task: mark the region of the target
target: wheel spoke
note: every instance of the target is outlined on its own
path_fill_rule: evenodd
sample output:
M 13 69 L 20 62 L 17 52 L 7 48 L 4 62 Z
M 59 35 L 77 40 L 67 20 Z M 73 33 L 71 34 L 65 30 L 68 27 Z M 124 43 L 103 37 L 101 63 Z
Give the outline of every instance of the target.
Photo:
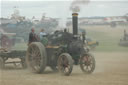
M 31 48 L 31 51 L 34 52 L 35 51 L 34 48 L 35 50 L 34 46 L 35 48 L 34 44 Z
M 32 53 L 28 53 L 28 56 L 32 57 L 34 55 Z
M 89 72 L 92 68 L 92 66 L 88 66 L 89 68 Z
M 70 66 L 64 68 L 64 72 L 69 72 L 70 68 Z
M 88 66 L 85 66 L 84 69 L 86 72 L 88 70 Z
M 38 52 L 36 53 L 37 57 L 41 58 L 41 56 L 40 52 Z
M 37 47 L 34 45 L 32 45 L 29 49 L 28 53 L 29 52 L 28 54 L 31 66 L 35 69 L 37 69 L 35 70 L 39 69 L 41 57 L 41 55 L 39 51 L 38 47 Z

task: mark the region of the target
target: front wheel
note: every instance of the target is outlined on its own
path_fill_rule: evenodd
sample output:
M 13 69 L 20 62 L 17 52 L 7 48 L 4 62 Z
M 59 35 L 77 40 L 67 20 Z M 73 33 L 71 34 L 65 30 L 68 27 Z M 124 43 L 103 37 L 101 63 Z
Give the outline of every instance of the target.
M 92 54 L 89 53 L 81 55 L 80 62 L 80 67 L 83 72 L 88 74 L 92 73 L 95 69 L 95 59 Z
M 58 59 L 58 70 L 63 74 L 67 76 L 69 76 L 71 74 L 73 67 L 73 61 L 71 56 L 67 53 L 64 53 L 60 55 Z

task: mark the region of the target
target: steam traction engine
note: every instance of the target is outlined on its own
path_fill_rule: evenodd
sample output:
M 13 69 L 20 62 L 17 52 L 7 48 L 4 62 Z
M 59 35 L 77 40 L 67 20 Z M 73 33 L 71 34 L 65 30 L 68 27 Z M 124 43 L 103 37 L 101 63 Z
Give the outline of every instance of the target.
M 73 25 L 73 35 L 72 33 L 68 33 L 65 29 L 64 32 L 58 31 L 57 30 L 54 34 L 47 36 L 48 42 L 46 46 L 46 44 L 44 45 L 40 42 L 34 42 L 30 44 L 27 50 L 27 56 L 26 58 L 28 67 L 34 72 L 38 73 L 42 73 L 45 69 L 46 66 L 50 66 L 52 70 L 60 70 L 58 71 L 65 75 L 70 75 L 72 71 L 73 67 L 73 64 L 80 64 L 80 66 L 81 70 L 85 73 L 92 73 L 94 71 L 95 67 L 95 61 L 94 57 L 90 54 L 88 49 L 85 46 L 84 40 L 81 39 L 78 34 L 78 15 L 77 13 L 73 13 L 72 15 Z

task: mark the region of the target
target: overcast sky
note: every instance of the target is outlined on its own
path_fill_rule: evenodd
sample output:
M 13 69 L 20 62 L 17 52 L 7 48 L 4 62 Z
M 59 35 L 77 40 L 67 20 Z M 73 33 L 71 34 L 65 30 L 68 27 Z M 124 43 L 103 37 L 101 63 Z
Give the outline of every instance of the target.
M 0 0 L 1 2 L 1 10 L 0 8 L 1 13 L 1 17 L 11 17 L 9 16 L 13 13 L 14 7 L 15 6 L 17 6 L 20 12 L 20 15 L 25 16 L 29 18 L 33 18 L 31 17 L 34 16 L 38 18 L 40 18 L 44 12 L 45 14 L 46 12 L 46 16 L 49 17 L 70 17 L 72 13 L 69 9 L 69 8 L 71 4 L 72 0 L 24 0 L 26 1 L 22 0 Z M 92 0 L 86 5 L 82 5 L 81 7 L 81 11 L 79 12 L 79 16 L 82 17 L 100 16 L 122 16 L 126 14 L 127 12 L 128 14 L 128 0 Z

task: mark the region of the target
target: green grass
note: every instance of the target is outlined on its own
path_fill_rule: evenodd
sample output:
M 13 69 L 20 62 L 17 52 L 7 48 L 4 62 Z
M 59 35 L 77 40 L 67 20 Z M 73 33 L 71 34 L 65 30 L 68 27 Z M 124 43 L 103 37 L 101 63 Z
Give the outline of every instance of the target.
M 118 43 L 113 41 L 114 42 L 101 42 L 99 41 L 100 44 L 98 44 L 100 45 L 96 47 L 95 51 L 100 51 L 104 52 L 102 51 L 109 52 L 128 52 L 128 47 L 123 47 L 118 45 Z
M 91 26 L 89 29 L 89 26 L 87 30 L 86 28 L 87 34 L 87 36 L 94 39 L 95 41 L 96 39 L 99 43 L 99 46 L 96 47 L 95 51 L 100 52 L 128 52 L 128 47 L 123 47 L 118 45 L 119 42 L 121 37 L 123 36 L 123 28 L 119 29 L 117 28 L 113 28 L 115 29 L 109 28 L 107 26 L 107 31 L 105 27 L 99 29 L 99 26 L 98 28 L 94 27 L 92 28 Z M 13 48 L 13 49 L 22 50 L 26 50 L 27 48 L 27 43 L 18 43 L 20 44 L 16 44 Z M 81 28 L 85 28 L 87 27 L 83 27 Z
M 27 50 L 27 43 L 16 43 L 14 47 L 11 49 L 20 50 Z
M 119 46 L 119 43 L 120 39 L 123 35 L 122 31 L 118 31 L 118 29 L 117 29 L 110 31 L 104 31 L 102 32 L 99 30 L 100 31 L 96 30 L 96 32 L 94 27 L 94 30 L 90 29 L 92 30 L 87 29 L 86 32 L 87 30 L 87 36 L 88 36 L 98 41 L 99 42 L 99 46 L 96 47 L 95 51 L 101 52 L 99 51 L 104 52 L 128 52 L 128 47 L 125 47 Z

